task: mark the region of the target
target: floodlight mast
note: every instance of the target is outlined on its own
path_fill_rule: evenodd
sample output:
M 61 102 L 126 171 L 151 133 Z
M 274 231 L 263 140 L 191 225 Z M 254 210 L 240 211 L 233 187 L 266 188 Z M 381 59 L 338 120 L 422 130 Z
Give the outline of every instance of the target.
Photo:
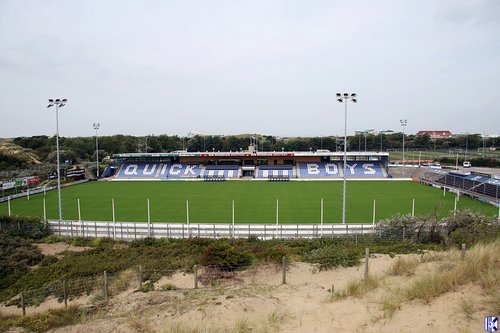
M 405 178 L 405 128 L 407 125 L 407 119 L 401 119 L 400 122 L 401 125 L 403 130 L 402 148 L 403 158 L 403 167 L 402 178 Z
M 95 131 L 96 141 L 96 168 L 97 166 L 96 173 L 96 178 L 99 179 L 99 163 L 98 150 L 99 152 L 98 143 L 98 134 L 97 132 L 100 126 L 100 123 L 93 123 L 93 127 Z
M 60 160 L 59 141 L 58 118 L 58 109 L 62 107 L 67 103 L 67 99 L 48 99 L 49 103 L 46 108 L 49 108 L 55 105 L 56 113 L 56 143 L 57 165 L 57 178 L 58 198 L 58 202 L 59 220 L 60 224 L 62 221 L 62 213 L 61 196 L 61 192 L 60 169 Z
M 382 143 L 383 139 L 383 135 L 385 134 L 389 134 L 394 132 L 391 130 L 382 130 L 378 133 L 380 133 L 380 150 L 382 153 L 383 149 L 383 145 Z
M 344 103 L 345 110 L 344 135 L 344 145 L 343 168 L 343 197 L 342 220 L 342 224 L 346 223 L 346 170 L 347 137 L 347 102 L 350 101 L 357 104 L 357 94 L 353 93 L 349 94 L 350 93 L 336 93 L 336 98 L 339 103 Z

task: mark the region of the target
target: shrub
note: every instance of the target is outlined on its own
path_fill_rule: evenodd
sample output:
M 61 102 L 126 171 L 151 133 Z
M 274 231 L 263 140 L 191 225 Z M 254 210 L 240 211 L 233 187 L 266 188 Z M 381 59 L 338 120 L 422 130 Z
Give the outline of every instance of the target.
M 39 249 L 31 244 L 26 240 L 20 237 L 13 237 L 2 231 L 0 231 L 0 292 L 13 284 L 27 272 L 29 267 L 38 263 L 42 260 L 43 256 Z
M 9 235 L 19 237 L 33 239 L 42 239 L 50 234 L 49 230 L 40 218 L 36 217 L 14 216 L 0 216 L 0 229 L 5 230 Z
M 208 246 L 203 252 L 199 260 L 199 264 L 206 266 L 214 266 L 220 269 L 229 270 L 234 270 L 240 268 L 244 266 L 249 266 L 252 262 L 253 256 L 248 252 L 237 248 L 231 245 L 224 242 L 220 242 Z
M 409 215 L 400 215 L 398 214 L 388 219 L 384 220 L 379 223 L 381 238 L 387 241 L 411 241 L 417 243 L 440 243 L 443 239 L 440 225 L 438 223 L 435 217 L 430 216 L 428 217 L 412 217 Z
M 330 269 L 336 267 L 349 267 L 353 266 L 358 265 L 362 256 L 362 251 L 359 249 L 356 250 L 351 248 L 346 247 L 334 246 L 328 246 L 316 249 L 311 251 L 305 255 L 305 260 L 310 263 L 317 264 L 320 271 Z
M 454 218 L 452 217 L 445 220 L 447 233 L 446 243 L 451 246 L 460 246 L 464 243 L 470 246 L 478 242 L 491 240 L 500 237 L 500 227 L 494 219 L 480 214 L 467 210 L 458 212 Z
M 40 261 L 39 265 L 43 267 L 43 266 L 47 266 L 51 265 L 55 263 L 59 260 L 57 256 L 51 255 L 47 255 Z

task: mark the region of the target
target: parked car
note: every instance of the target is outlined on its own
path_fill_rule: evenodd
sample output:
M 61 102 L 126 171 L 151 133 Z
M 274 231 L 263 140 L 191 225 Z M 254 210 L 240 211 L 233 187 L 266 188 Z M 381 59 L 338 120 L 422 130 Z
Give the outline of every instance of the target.
M 466 168 L 470 168 L 471 166 L 471 162 L 469 161 L 464 161 L 463 163 L 463 167 Z

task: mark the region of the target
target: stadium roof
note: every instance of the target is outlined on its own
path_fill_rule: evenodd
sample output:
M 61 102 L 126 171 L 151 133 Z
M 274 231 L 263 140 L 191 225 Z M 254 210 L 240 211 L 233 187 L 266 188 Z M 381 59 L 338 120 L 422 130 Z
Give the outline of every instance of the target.
M 254 151 L 256 152 L 243 151 L 241 152 L 181 152 L 159 153 L 133 153 L 113 154 L 113 158 L 140 158 L 171 157 L 244 157 L 251 156 L 274 157 L 285 157 L 330 156 L 343 156 L 344 152 L 316 151 L 288 152 L 284 151 L 262 152 Z M 389 153 L 385 152 L 347 152 L 347 156 L 389 156 Z

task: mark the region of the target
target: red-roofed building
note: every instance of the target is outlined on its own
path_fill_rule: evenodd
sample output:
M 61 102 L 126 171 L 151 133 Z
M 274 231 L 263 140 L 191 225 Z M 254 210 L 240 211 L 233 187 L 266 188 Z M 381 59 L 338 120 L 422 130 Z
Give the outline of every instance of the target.
M 453 135 L 450 131 L 446 130 L 436 130 L 428 131 L 430 130 L 426 130 L 422 131 L 419 131 L 415 134 L 418 135 L 424 135 L 426 134 L 430 136 L 431 140 L 443 139 L 453 137 Z

